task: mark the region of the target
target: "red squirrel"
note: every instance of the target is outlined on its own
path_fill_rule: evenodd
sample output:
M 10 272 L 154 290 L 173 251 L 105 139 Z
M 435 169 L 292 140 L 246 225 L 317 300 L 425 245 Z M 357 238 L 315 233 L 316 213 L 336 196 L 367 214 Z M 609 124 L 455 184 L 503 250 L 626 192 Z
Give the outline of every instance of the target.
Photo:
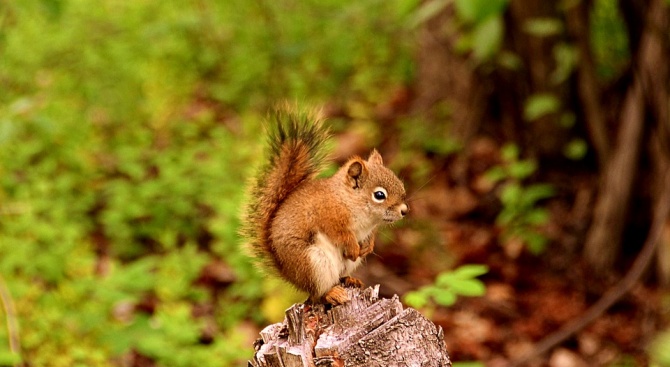
M 362 287 L 364 283 L 350 275 L 361 263 L 364 257 L 373 251 L 376 232 L 379 225 L 392 223 L 404 217 L 409 209 L 403 183 L 391 170 L 384 166 L 381 155 L 374 149 L 366 160 L 356 156 L 349 159 L 331 178 L 316 178 L 325 162 L 325 143 L 329 136 L 329 131 L 314 113 L 292 107 L 283 107 L 271 113 L 268 129 L 269 155 L 249 186 L 247 203 L 243 212 L 241 233 L 254 255 L 270 269 L 299 289 L 309 293 L 309 302 L 341 305 L 349 300 L 344 287 Z

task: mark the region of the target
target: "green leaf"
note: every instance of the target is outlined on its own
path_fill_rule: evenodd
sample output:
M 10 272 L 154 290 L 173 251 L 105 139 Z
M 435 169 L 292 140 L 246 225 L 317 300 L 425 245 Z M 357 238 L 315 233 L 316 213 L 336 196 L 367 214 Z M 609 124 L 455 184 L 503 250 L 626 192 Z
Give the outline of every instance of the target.
M 0 365 L 3 366 L 12 366 L 19 365 L 21 361 L 21 356 L 8 350 L 0 350 Z
M 511 162 L 517 160 L 519 156 L 519 148 L 516 144 L 510 143 L 504 145 L 501 149 L 501 155 L 503 160 L 507 162 Z
M 522 192 L 520 185 L 513 183 L 508 183 L 503 189 L 500 198 L 503 203 L 507 205 L 519 202 L 521 198 Z
M 523 233 L 522 237 L 526 244 L 528 249 L 532 254 L 537 255 L 541 254 L 545 250 L 548 240 L 545 236 L 539 233 L 535 232 L 529 232 L 531 231 Z
M 522 160 L 524 161 L 513 162 L 509 167 L 509 173 L 511 177 L 520 180 L 522 180 L 532 175 L 536 171 L 537 167 L 536 163 L 531 160 Z
M 416 291 L 410 291 L 405 294 L 403 298 L 405 303 L 410 306 L 416 308 L 422 308 L 427 304 L 428 300 L 428 296 L 422 292 Z
M 485 365 L 483 363 L 474 361 L 466 361 L 462 362 L 455 362 L 451 365 L 454 367 L 485 367 Z
M 425 150 L 429 152 L 437 154 L 439 156 L 445 157 L 457 152 L 462 149 L 462 145 L 454 139 L 446 139 L 446 141 L 443 137 L 432 136 L 425 138 L 423 146 Z
M 448 287 L 454 279 L 454 276 L 453 271 L 445 271 L 447 272 L 443 272 L 438 275 L 435 281 L 435 285 L 442 288 L 444 287 Z
M 526 222 L 531 225 L 542 225 L 547 223 L 549 219 L 549 215 L 547 211 L 541 208 L 537 208 L 528 212 L 524 217 Z
M 539 37 L 544 37 L 556 35 L 562 33 L 564 29 L 563 24 L 559 19 L 551 18 L 536 18 L 525 21 L 523 25 L 523 30 L 527 33 Z
M 516 220 L 518 216 L 518 212 L 512 208 L 510 207 L 506 207 L 500 212 L 496 218 L 496 224 L 503 227 L 510 225 L 512 222 Z
M 497 60 L 499 65 L 504 68 L 514 71 L 517 71 L 521 69 L 523 65 L 523 61 L 521 59 L 518 55 L 514 53 L 509 51 L 504 50 L 499 53 Z
M 438 305 L 445 306 L 449 306 L 453 305 L 456 301 L 457 297 L 454 293 L 448 290 L 441 290 L 437 291 L 432 294 L 434 300 Z
M 495 166 L 485 172 L 484 177 L 488 180 L 494 183 L 496 183 L 506 178 L 507 177 L 507 173 L 506 172 L 502 166 Z
M 493 16 L 480 23 L 474 28 L 472 36 L 472 46 L 474 58 L 480 61 L 490 60 L 500 49 L 500 48 L 504 34 L 504 24 L 501 16 Z
M 483 296 L 486 292 L 486 288 L 483 282 L 477 279 L 458 279 L 451 282 L 450 289 L 456 294 L 466 296 Z
M 557 97 L 552 94 L 544 93 L 546 94 L 536 94 L 529 97 L 526 101 L 524 107 L 524 119 L 527 121 L 533 121 L 544 116 L 558 111 L 560 107 L 560 102 Z
M 462 266 L 452 271 L 453 276 L 460 279 L 468 279 L 477 277 L 482 275 L 488 273 L 489 269 L 488 266 L 480 264 L 467 264 Z
M 470 23 L 475 23 L 480 22 L 491 16 L 497 15 L 501 15 L 507 7 L 508 0 L 455 0 L 455 5 L 456 13 L 459 18 L 460 19 Z
M 472 50 L 473 46 L 473 33 L 467 32 L 462 34 L 462 36 L 457 39 L 454 45 L 454 49 L 456 53 L 461 54 L 466 54 Z
M 535 184 L 529 186 L 525 188 L 523 195 L 524 204 L 529 205 L 534 205 L 537 201 L 548 198 L 552 197 L 555 193 L 555 192 L 551 184 Z
M 551 81 L 555 85 L 562 83 L 571 75 L 574 70 L 579 58 L 577 47 L 563 43 L 559 43 L 553 49 L 554 58 L 556 61 L 556 68 L 552 73 L 550 77 Z
M 578 160 L 583 159 L 586 154 L 588 149 L 588 145 L 584 140 L 579 138 L 575 138 L 570 141 L 565 147 L 563 151 L 564 155 L 568 158 L 574 160 Z
M 409 15 L 414 11 L 418 11 L 417 9 L 422 2 L 419 0 L 401 0 L 396 3 L 395 8 L 397 16 L 403 17 Z
M 440 12 L 450 3 L 449 0 L 431 0 L 423 3 L 414 13 L 409 23 L 410 28 L 414 28 L 429 20 L 435 16 Z
M 670 345 L 670 330 L 666 330 L 666 331 L 656 336 L 650 348 L 650 353 L 654 361 L 656 362 L 661 366 L 670 366 L 670 348 L 667 346 Z

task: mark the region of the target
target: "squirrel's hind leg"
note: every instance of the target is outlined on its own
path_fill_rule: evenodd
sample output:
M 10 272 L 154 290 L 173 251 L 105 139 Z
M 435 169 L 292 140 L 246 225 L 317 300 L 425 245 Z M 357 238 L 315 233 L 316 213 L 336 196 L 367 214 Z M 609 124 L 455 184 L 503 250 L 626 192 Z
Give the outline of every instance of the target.
M 361 280 L 350 276 L 346 276 L 339 279 L 342 285 L 336 285 L 331 288 L 321 299 L 326 303 L 331 304 L 335 306 L 348 302 L 349 298 L 347 293 L 344 287 L 349 287 L 362 288 L 364 284 Z
M 311 278 L 313 292 L 310 292 L 313 299 L 317 298 L 321 301 L 335 305 L 339 305 L 348 301 L 348 295 L 344 289 L 340 284 L 340 277 L 343 267 L 343 259 L 340 251 L 337 247 L 333 245 L 329 238 L 321 233 L 318 233 L 313 244 L 310 248 L 308 253 L 309 265 L 313 274 Z
M 360 279 L 350 276 L 347 276 L 340 278 L 340 283 L 344 285 L 346 287 L 357 288 L 361 288 L 365 285 L 364 284 Z
M 328 303 L 334 306 L 340 305 L 345 303 L 349 301 L 349 297 L 345 289 L 341 285 L 336 285 L 331 288 L 322 298 L 322 302 Z

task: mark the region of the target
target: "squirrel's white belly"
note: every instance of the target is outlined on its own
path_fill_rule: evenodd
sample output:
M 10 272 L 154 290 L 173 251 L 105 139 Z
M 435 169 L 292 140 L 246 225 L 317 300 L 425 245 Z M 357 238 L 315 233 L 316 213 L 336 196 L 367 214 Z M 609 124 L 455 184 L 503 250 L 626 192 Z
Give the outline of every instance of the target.
M 333 244 L 327 236 L 320 232 L 316 235 L 314 243 L 309 250 L 309 257 L 312 268 L 317 289 L 322 296 L 335 285 L 339 283 L 340 278 L 351 274 L 361 263 L 361 257 L 353 261 L 344 258 L 342 250 Z

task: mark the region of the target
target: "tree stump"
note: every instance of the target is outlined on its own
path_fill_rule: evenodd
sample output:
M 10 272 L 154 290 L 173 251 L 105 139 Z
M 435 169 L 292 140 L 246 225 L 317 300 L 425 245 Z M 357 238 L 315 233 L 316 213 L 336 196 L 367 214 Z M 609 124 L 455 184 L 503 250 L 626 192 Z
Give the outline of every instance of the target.
M 295 304 L 287 310 L 284 322 L 268 326 L 260 332 L 261 337 L 255 343 L 255 356 L 248 366 L 259 367 L 308 367 L 375 366 L 451 366 L 441 327 L 437 327 L 413 308 L 404 309 L 397 296 L 379 299 L 378 295 L 379 285 L 364 290 L 347 288 L 351 301 L 343 305 L 332 308 L 322 305 Z

